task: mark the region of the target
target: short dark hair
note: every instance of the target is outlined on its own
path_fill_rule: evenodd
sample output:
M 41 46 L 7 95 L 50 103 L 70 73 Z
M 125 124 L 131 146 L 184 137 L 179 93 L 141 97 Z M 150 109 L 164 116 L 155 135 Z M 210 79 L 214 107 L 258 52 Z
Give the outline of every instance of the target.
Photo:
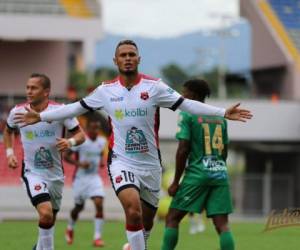
M 122 40 L 118 43 L 116 47 L 115 52 L 117 52 L 117 50 L 120 46 L 125 45 L 130 45 L 134 46 L 138 51 L 138 48 L 136 44 L 133 40 L 127 39 L 123 39 L 125 40 Z
M 197 99 L 203 102 L 207 96 L 208 97 L 209 97 L 211 92 L 210 88 L 208 84 L 205 80 L 201 79 L 192 79 L 187 81 L 182 85 L 186 88 L 197 95 Z
M 42 85 L 44 89 L 50 89 L 51 87 L 51 83 L 50 79 L 47 75 L 39 73 L 32 73 L 30 76 L 30 78 L 40 78 L 41 82 Z

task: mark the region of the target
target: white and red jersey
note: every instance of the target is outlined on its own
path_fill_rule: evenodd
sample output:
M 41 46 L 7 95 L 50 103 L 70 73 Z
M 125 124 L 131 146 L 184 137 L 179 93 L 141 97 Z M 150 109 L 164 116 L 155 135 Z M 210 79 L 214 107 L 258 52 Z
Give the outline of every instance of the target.
M 25 107 L 30 105 L 26 103 L 15 106 L 12 110 L 11 110 L 7 120 L 8 127 L 13 128 L 19 128 L 24 151 L 24 165 L 23 174 L 29 172 L 41 176 L 47 180 L 64 180 L 64 175 L 62 165 L 62 159 L 61 154 L 56 147 L 57 139 L 63 137 L 65 128 L 71 131 L 79 126 L 79 124 L 76 118 L 50 122 L 40 122 L 36 124 L 23 127 L 20 128 L 13 120 L 15 113 L 19 112 L 22 113 L 26 112 Z M 62 104 L 50 101 L 49 102 L 47 108 L 44 110 L 53 110 L 59 108 Z
M 100 165 L 102 152 L 103 152 L 106 146 L 106 140 L 103 136 L 99 136 L 94 140 L 92 140 L 88 137 L 86 137 L 85 142 L 82 144 L 78 146 L 72 147 L 71 150 L 78 153 L 78 161 L 81 162 L 87 162 L 91 165 L 86 169 L 81 168 L 77 168 L 75 176 L 75 178 L 84 177 L 82 176 L 98 175 L 98 170 Z
M 174 110 L 182 103 L 183 99 L 179 94 L 160 80 L 144 75 L 140 74 L 135 84 L 130 90 L 125 87 L 121 78 L 119 77 L 109 82 L 105 82 L 87 97 L 83 98 L 80 102 L 84 108 L 93 110 L 102 109 L 107 112 L 110 118 L 112 130 L 109 146 L 113 153 L 112 157 L 114 161 L 119 161 L 134 168 L 143 170 L 148 169 L 155 169 L 160 168 L 159 140 L 158 136 L 159 124 L 159 108 L 162 107 Z

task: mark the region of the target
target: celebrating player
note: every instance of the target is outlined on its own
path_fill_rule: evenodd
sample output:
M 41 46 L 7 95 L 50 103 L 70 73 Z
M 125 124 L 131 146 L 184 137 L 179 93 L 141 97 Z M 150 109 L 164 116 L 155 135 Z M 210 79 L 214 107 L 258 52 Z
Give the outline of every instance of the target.
M 106 140 L 104 136 L 99 136 L 100 128 L 100 120 L 93 120 L 90 118 L 87 122 L 86 131 L 87 137 L 84 143 L 78 146 L 72 148 L 66 153 L 65 158 L 66 161 L 76 166 L 76 172 L 74 176 L 73 187 L 75 206 L 71 211 L 68 225 L 65 236 L 68 244 L 72 244 L 74 235 L 74 227 L 80 213 L 84 207 L 85 200 L 89 198 L 92 199 L 95 206 L 96 212 L 94 222 L 94 240 L 93 245 L 96 247 L 101 247 L 105 245 L 102 239 L 103 215 L 103 203 L 104 193 L 102 181 L 98 173 L 99 166 L 103 166 L 103 153 L 106 146 Z M 76 159 L 72 158 L 73 153 L 76 154 Z
M 76 119 L 67 119 L 56 122 L 40 122 L 36 124 L 21 128 L 12 120 L 17 112 L 24 112 L 27 107 L 38 113 L 44 111 L 55 110 L 59 109 L 62 105 L 49 100 L 49 96 L 51 85 L 50 79 L 45 74 L 32 74 L 28 80 L 26 86 L 27 103 L 16 105 L 10 112 L 4 134 L 4 141 L 8 162 L 8 166 L 13 169 L 18 168 L 18 162 L 13 150 L 14 129 L 20 129 L 21 139 L 24 151 L 24 159 L 22 163 L 22 177 L 28 195 L 32 204 L 36 209 L 39 215 L 39 235 L 37 245 L 32 249 L 43 250 L 54 250 L 53 235 L 55 219 L 61 203 L 64 180 L 63 168 L 61 162 L 61 152 L 72 146 L 81 144 L 84 140 L 84 136 Z M 67 139 L 63 137 L 65 126 L 74 137 Z
M 53 121 L 76 116 L 91 110 L 103 109 L 108 113 L 112 127 L 112 132 L 110 138 L 110 157 L 109 172 L 114 189 L 123 207 L 126 218 L 126 228 L 127 238 L 132 250 L 146 250 L 146 242 L 151 230 L 158 203 L 161 177 L 161 170 L 158 133 L 159 127 L 159 108 L 162 107 L 174 110 L 178 109 L 198 115 L 215 115 L 238 121 L 245 121 L 252 117 L 250 111 L 238 108 L 238 104 L 226 110 L 222 108 L 217 108 L 197 101 L 186 99 L 160 80 L 138 73 L 138 66 L 140 62 L 139 52 L 136 44 L 129 39 L 119 42 L 116 48 L 114 62 L 118 66 L 119 76 L 110 82 L 105 82 L 92 93 L 78 102 L 64 106 L 59 111 L 38 113 L 28 108 L 26 113 L 19 112 L 16 116 L 16 121 L 23 126 L 41 121 Z
M 166 226 L 161 250 L 171 250 L 175 249 L 178 239 L 178 231 L 179 223 L 188 212 L 200 213 L 205 208 L 207 217 L 211 217 L 218 233 L 220 237 L 220 250 L 234 250 L 234 242 L 228 226 L 228 216 L 232 211 L 232 206 L 229 188 L 226 163 L 228 138 L 226 120 L 220 116 L 201 116 L 193 115 L 181 111 L 178 125 L 180 131 L 175 135 L 179 142 L 176 157 L 176 169 L 174 179 L 168 190 L 170 196 L 174 196 L 172 200 L 166 220 Z M 202 102 L 210 95 L 210 90 L 208 85 L 204 80 L 188 80 L 184 85 L 183 93 L 185 97 Z M 185 173 L 183 179 L 179 185 L 180 179 L 184 171 Z M 189 165 L 185 168 L 187 159 Z

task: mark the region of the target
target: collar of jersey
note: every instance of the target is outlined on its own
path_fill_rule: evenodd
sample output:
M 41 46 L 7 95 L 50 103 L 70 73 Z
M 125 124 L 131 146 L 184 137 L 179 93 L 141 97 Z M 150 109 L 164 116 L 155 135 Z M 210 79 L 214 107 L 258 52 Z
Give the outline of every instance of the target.
M 40 113 L 46 110 L 49 106 L 49 104 L 53 103 L 49 100 L 48 99 L 47 105 L 44 109 L 37 113 Z M 26 105 L 27 106 L 32 109 L 32 108 L 29 102 L 27 102 Z
M 135 85 L 139 84 L 141 81 L 143 75 L 142 74 L 138 74 L 138 75 L 134 82 L 133 81 L 134 85 Z M 120 76 L 119 75 L 118 79 L 121 85 L 125 87 L 125 84 L 124 79 Z

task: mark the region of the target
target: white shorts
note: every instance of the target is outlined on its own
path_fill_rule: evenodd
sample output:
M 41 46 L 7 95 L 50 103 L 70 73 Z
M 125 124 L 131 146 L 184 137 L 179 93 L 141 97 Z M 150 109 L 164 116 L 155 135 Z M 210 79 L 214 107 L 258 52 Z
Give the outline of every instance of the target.
M 135 169 L 121 162 L 114 161 L 109 165 L 108 169 L 112 184 L 113 187 L 117 195 L 122 190 L 130 187 L 134 187 L 139 191 L 140 195 L 140 199 L 148 205 L 153 208 L 157 208 L 158 206 L 160 192 L 161 180 L 161 168 L 153 170 L 141 170 Z
M 103 197 L 105 196 L 103 184 L 101 178 L 97 175 L 88 175 L 84 176 L 76 177 L 73 183 L 73 194 L 74 196 L 75 204 L 79 205 L 83 205 L 86 199 L 96 197 Z
M 32 173 L 26 172 L 22 177 L 23 183 L 29 197 L 33 206 L 36 206 L 41 203 L 46 201 L 50 201 L 52 205 L 53 210 L 54 210 L 58 211 L 60 208 L 64 183 L 64 181 L 62 180 L 58 180 L 52 181 L 46 180 L 41 176 L 36 175 Z

